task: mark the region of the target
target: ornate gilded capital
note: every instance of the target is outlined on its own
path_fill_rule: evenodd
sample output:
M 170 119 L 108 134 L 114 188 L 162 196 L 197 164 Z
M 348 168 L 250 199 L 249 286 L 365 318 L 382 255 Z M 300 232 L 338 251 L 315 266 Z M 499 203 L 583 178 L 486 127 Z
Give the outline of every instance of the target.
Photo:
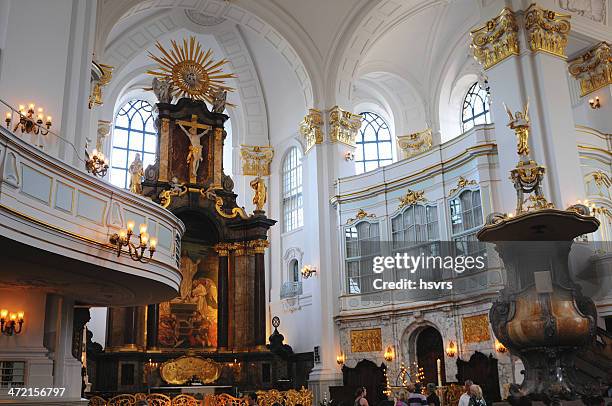
M 240 150 L 243 174 L 247 176 L 269 176 L 270 172 L 270 164 L 274 155 L 274 150 L 271 146 L 241 145 L 241 150 Z
M 425 130 L 402 136 L 398 136 L 398 144 L 399 148 L 402 152 L 402 157 L 406 159 L 431 149 L 433 141 L 432 132 L 431 128 L 424 129 Z
M 300 135 L 306 140 L 306 153 L 316 144 L 321 144 L 323 141 L 323 134 L 322 130 L 323 122 L 323 117 L 320 110 L 311 108 L 300 124 L 299 129 Z
M 265 249 L 269 247 L 270 244 L 268 240 L 264 240 L 260 239 L 259 240 L 255 240 L 249 241 L 247 245 L 248 245 L 249 250 L 256 254 L 261 254 L 265 253 Z
M 525 13 L 525 28 L 530 49 L 534 52 L 546 52 L 560 57 L 565 58 L 565 49 L 567 45 L 568 37 L 571 27 L 570 20 L 571 16 L 567 14 L 558 13 L 552 10 L 544 9 L 535 4 L 531 4 Z
M 360 115 L 349 112 L 342 109 L 335 105 L 329 112 L 330 140 L 332 142 L 338 142 L 346 144 L 350 146 L 355 146 L 357 133 L 361 126 L 361 121 L 363 117 Z
M 229 253 L 232 248 L 232 244 L 230 243 L 219 243 L 214 246 L 214 249 L 220 257 L 229 256 Z
M 228 245 L 230 250 L 234 251 L 236 256 L 243 256 L 246 254 L 247 250 L 247 246 L 245 243 L 241 242 L 237 242 L 233 243 L 229 243 Z
M 606 42 L 601 42 L 593 48 L 577 58 L 569 62 L 569 73 L 580 82 L 581 96 L 584 96 L 608 85 L 612 85 L 612 54 L 610 45 Z
M 485 70 L 490 68 L 500 62 L 513 55 L 519 55 L 518 28 L 514 12 L 509 8 L 505 7 L 498 16 L 488 21 L 484 26 L 471 31 L 472 42 L 471 46 L 475 59 L 483 66 Z
M 419 202 L 425 202 L 426 200 L 424 196 L 424 191 L 415 191 L 408 189 L 407 193 L 402 197 L 399 198 L 400 202 L 398 209 L 408 206 L 414 205 Z

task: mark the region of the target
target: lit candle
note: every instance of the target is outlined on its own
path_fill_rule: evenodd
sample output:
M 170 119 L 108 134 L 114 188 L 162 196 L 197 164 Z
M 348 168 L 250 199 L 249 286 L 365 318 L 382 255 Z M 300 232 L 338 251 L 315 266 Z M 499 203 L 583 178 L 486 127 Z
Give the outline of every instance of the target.
M 147 225 L 143 223 L 144 224 L 140 224 L 139 228 L 140 234 L 146 233 L 147 231 Z
M 32 110 L 34 109 L 35 105 L 36 104 L 30 103 L 28 106 L 29 109 Z
M 146 246 L 148 242 L 149 238 L 149 237 L 148 233 L 145 232 L 140 234 L 141 244 L 142 246 Z
M 1 310 L 0 311 L 0 318 L 5 319 L 6 319 L 6 318 L 8 314 L 8 310 L 4 309 L 3 309 Z
M 149 243 L 150 247 L 150 250 L 153 251 L 156 249 L 157 241 L 157 239 L 155 238 L 151 238 Z
M 37 117 L 38 120 L 42 122 L 43 120 L 43 116 L 42 114 L 38 114 Z
M 25 106 L 23 105 L 19 105 L 19 110 L 22 114 L 25 109 Z
M 119 235 L 120 239 L 125 240 L 127 238 L 127 234 L 126 230 L 122 230 L 124 229 L 120 230 Z
M 15 321 L 17 317 L 18 316 L 14 313 L 11 313 L 9 317 L 9 318 L 11 321 Z
M 132 232 L 134 228 L 135 224 L 134 221 L 131 220 L 127 222 L 127 227 L 128 231 Z
M 94 148 L 92 151 L 92 156 L 97 156 L 98 152 L 97 149 Z
M 22 321 L 24 318 L 24 313 L 25 312 L 22 311 L 18 312 L 17 317 L 19 321 Z
M 442 386 L 441 371 L 441 360 L 439 359 L 437 359 L 437 371 L 438 383 L 438 387 L 440 387 Z
M 52 121 L 52 117 L 51 116 L 47 116 L 47 123 L 50 125 Z
M 43 109 L 44 108 L 39 107 L 37 110 L 37 112 L 40 114 L 38 115 L 42 115 Z
M 6 119 L 9 120 L 12 118 L 12 114 L 11 112 L 7 112 L 6 115 Z

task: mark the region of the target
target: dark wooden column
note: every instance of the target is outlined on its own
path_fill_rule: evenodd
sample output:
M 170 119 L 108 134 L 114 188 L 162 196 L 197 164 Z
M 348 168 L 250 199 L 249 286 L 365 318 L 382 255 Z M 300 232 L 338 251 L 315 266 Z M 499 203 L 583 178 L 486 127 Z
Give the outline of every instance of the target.
M 151 304 L 147 306 L 147 335 L 146 346 L 148 350 L 158 350 L 158 338 L 159 308 L 159 304 Z
M 217 286 L 218 292 L 218 305 L 217 346 L 221 349 L 227 349 L 228 345 L 229 313 L 229 303 L 228 286 L 229 282 L 228 271 L 228 267 L 229 245 L 225 243 L 221 243 L 214 246 L 219 258 L 218 277 L 218 282 Z
M 254 325 L 255 345 L 259 347 L 266 345 L 266 307 L 265 284 L 265 261 L 264 256 L 265 248 L 270 244 L 265 240 L 255 240 L 252 245 L 255 256 L 255 269 L 254 292 Z
M 124 330 L 124 346 L 136 346 L 137 326 L 137 322 L 136 313 L 137 307 L 125 307 Z

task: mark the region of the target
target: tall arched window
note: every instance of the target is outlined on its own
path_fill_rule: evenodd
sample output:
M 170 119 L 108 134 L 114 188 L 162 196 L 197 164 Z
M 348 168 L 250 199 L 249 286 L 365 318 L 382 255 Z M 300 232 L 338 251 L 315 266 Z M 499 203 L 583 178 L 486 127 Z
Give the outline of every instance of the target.
M 370 112 L 362 112 L 363 119 L 361 127 L 356 140 L 355 162 L 356 166 L 356 170 L 357 174 L 369 171 L 388 164 L 392 162 L 392 144 L 391 133 L 388 124 L 377 114 Z
M 151 104 L 143 100 L 132 100 L 125 103 L 119 111 L 115 119 L 112 142 L 110 182 L 121 188 L 129 188 L 128 167 L 135 157 L 136 153 L 140 153 L 144 168 L 146 169 L 148 165 L 154 164 L 157 148 L 157 133 L 154 127 L 154 119 Z
M 479 190 L 465 190 L 456 197 L 450 200 L 449 204 L 450 208 L 451 230 L 452 241 L 454 242 L 455 251 L 455 255 L 476 256 L 484 253 L 485 249 L 484 243 L 479 242 L 476 235 L 483 224 L 483 217 L 481 199 L 481 195 Z
M 303 208 L 302 185 L 302 162 L 301 164 L 302 155 L 300 151 L 297 147 L 292 147 L 285 156 L 282 166 L 282 182 L 283 204 L 283 216 L 284 220 L 283 227 L 283 232 L 288 232 L 303 226 Z
M 467 131 L 475 126 L 475 125 L 491 123 L 491 120 L 489 106 L 489 91 L 480 87 L 479 83 L 474 83 L 469 89 L 464 99 L 462 114 L 462 132 Z

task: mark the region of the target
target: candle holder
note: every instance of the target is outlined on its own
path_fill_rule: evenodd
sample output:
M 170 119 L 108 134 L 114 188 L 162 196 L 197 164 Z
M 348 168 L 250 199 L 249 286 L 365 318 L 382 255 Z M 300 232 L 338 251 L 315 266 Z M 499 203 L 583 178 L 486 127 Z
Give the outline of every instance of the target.
M 13 133 L 19 130 L 23 133 L 29 133 L 37 135 L 47 135 L 52 124 L 52 116 L 47 116 L 44 122 L 43 108 L 39 107 L 35 117 L 35 104 L 29 104 L 27 110 L 24 105 L 19 105 L 19 120 L 13 129 Z M 7 112 L 6 114 L 5 121 L 8 129 L 12 121 L 12 112 Z
M 92 174 L 95 176 L 104 177 L 106 174 L 109 167 L 109 162 L 108 158 L 104 156 L 104 154 L 96 149 L 92 151 L 91 156 L 85 148 L 85 153 L 86 159 L 85 164 L 87 172 Z
M 11 336 L 20 334 L 22 330 L 23 322 L 24 324 L 24 312 L 21 311 L 17 313 L 9 313 L 9 311 L 3 308 L 0 312 L 0 330 L 3 335 Z
M 128 221 L 127 225 L 127 229 L 123 229 L 118 233 L 112 235 L 109 240 L 111 244 L 116 245 L 117 254 L 118 258 L 122 252 L 122 247 L 126 246 L 128 249 L 128 254 L 134 261 L 138 261 L 144 263 L 148 263 L 156 251 L 157 239 L 153 238 L 149 238 L 149 234 L 147 232 L 147 227 L 144 223 L 140 225 L 140 233 L 138 237 L 138 243 L 131 242 L 131 238 L 134 234 L 133 231 L 135 223 L 132 221 Z M 149 257 L 147 258 L 144 254 L 148 247 Z

